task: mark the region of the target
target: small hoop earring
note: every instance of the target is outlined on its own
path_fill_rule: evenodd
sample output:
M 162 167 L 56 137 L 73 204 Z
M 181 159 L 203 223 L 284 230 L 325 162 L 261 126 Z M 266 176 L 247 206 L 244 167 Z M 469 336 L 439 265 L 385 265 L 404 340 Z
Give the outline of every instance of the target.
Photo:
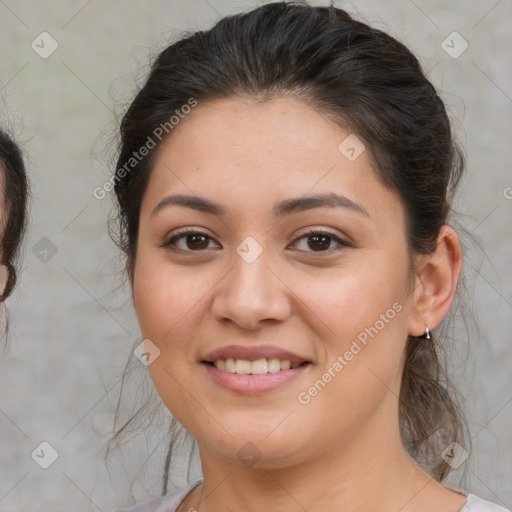
M 430 340 L 431 338 L 430 331 L 428 327 L 429 326 L 425 326 L 425 335 L 424 333 L 425 339 Z

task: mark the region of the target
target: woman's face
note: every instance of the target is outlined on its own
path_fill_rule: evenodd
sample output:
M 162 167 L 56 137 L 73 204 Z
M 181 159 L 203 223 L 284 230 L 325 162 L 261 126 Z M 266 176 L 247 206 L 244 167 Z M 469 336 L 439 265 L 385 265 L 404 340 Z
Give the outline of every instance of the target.
M 396 195 L 378 180 L 362 143 L 298 99 L 280 98 L 255 105 L 236 98 L 200 105 L 179 124 L 161 147 L 141 206 L 140 226 L 133 280 L 134 301 L 147 352 L 152 353 L 149 369 L 158 392 L 171 412 L 195 437 L 203 451 L 241 463 L 260 458 L 259 467 L 276 467 L 350 449 L 358 438 L 368 450 L 397 427 L 398 399 L 404 352 L 413 311 L 403 209 Z M 212 361 L 232 359 L 222 368 L 213 367 Z M 286 371 L 287 362 L 305 365 Z

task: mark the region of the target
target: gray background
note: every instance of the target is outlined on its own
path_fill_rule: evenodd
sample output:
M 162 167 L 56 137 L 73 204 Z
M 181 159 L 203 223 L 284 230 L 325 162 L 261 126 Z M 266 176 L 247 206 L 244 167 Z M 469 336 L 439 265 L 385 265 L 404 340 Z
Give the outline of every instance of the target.
M 182 31 L 208 28 L 218 17 L 257 5 L 235 0 L 148 1 L 90 0 L 43 2 L 5 0 L 0 2 L 0 79 L 3 126 L 11 125 L 27 153 L 33 192 L 30 223 L 19 289 L 7 304 L 11 324 L 7 350 L 0 356 L 0 509 L 7 511 L 107 510 L 158 495 L 164 436 L 157 423 L 115 455 L 109 472 L 101 457 L 112 426 L 112 411 L 120 389 L 119 379 L 128 354 L 139 337 L 117 250 L 107 235 L 106 224 L 111 206 L 110 199 L 96 200 L 92 192 L 110 175 L 104 146 L 115 125 L 115 117 L 133 91 L 148 56 Z M 460 321 L 453 326 L 454 374 L 467 400 L 473 446 L 469 459 L 450 479 L 456 485 L 464 467 L 468 480 L 465 484 L 472 492 L 508 507 L 512 507 L 512 429 L 511 268 L 512 238 L 510 234 L 512 182 L 511 114 L 512 110 L 511 1 L 396 0 L 383 2 L 358 1 L 335 3 L 400 39 L 416 53 L 446 102 L 468 157 L 468 171 L 459 191 L 459 221 L 477 242 L 466 237 L 466 300 L 470 320 L 466 331 Z M 44 440 L 58 452 L 58 459 L 46 470 L 37 466 L 30 454 Z M 440 45 L 455 30 L 470 44 L 458 59 L 448 55 Z M 55 52 L 44 60 L 30 46 L 46 30 L 59 44 Z M 184 461 L 173 466 L 172 483 L 179 487 L 188 481 Z M 131 389 L 134 395 L 151 387 L 137 383 L 146 373 L 141 364 Z M 198 475 L 197 465 L 190 478 Z

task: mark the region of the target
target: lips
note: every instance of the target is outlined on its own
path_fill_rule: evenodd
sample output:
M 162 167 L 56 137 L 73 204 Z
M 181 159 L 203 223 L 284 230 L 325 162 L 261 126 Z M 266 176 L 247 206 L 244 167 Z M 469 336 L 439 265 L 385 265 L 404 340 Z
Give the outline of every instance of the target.
M 284 389 L 294 381 L 309 373 L 314 363 L 305 356 L 275 346 L 267 345 L 254 346 L 250 345 L 230 345 L 213 350 L 205 355 L 200 362 L 202 367 L 213 383 L 222 388 L 238 395 L 260 395 Z
M 239 360 L 256 361 L 262 359 L 271 359 L 288 360 L 294 365 L 311 362 L 308 358 L 281 348 L 276 346 L 268 345 L 249 346 L 245 345 L 228 345 L 214 350 L 210 352 L 203 357 L 201 362 L 206 363 L 212 363 L 219 360 L 225 360 L 230 359 Z

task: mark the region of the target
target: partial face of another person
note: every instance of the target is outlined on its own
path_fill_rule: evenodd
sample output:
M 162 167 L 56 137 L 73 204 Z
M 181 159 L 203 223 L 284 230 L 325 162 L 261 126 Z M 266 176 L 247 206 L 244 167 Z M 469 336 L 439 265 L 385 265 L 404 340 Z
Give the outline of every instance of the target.
M 258 467 L 277 467 L 327 455 L 338 449 L 348 451 L 358 435 L 379 440 L 385 428 L 395 428 L 404 350 L 414 317 L 414 309 L 404 212 L 398 196 L 377 178 L 368 149 L 359 154 L 339 150 L 340 143 L 351 134 L 299 99 L 279 97 L 259 104 L 234 98 L 200 105 L 176 127 L 160 148 L 141 206 L 136 259 L 132 262 L 134 301 L 143 337 L 159 348 L 160 354 L 148 368 L 163 402 L 204 448 L 233 461 L 242 447 L 252 442 L 263 456 Z M 242 361 L 223 363 L 215 363 L 231 354 Z M 265 363 L 268 374 L 244 375 L 244 371 L 265 372 Z M 298 368 L 286 370 L 288 358 Z M 243 361 L 265 358 L 252 366 Z
M 3 301 L 11 294 L 16 282 L 15 264 L 24 233 L 27 217 L 27 200 L 29 192 L 29 186 L 22 153 L 15 141 L 6 133 L 0 130 L 0 254 L 0 300 Z
M 4 240 L 8 217 L 8 208 L 6 194 L 6 181 L 7 179 L 5 167 L 0 157 L 0 262 L 4 262 L 4 256 L 3 252 L 4 244 Z M 5 264 L 0 264 L 0 295 L 4 293 L 6 289 L 9 275 L 7 267 Z M 3 315 L 3 309 L 0 309 L 0 316 Z
M 0 261 L 4 260 L 1 253 L 1 249 L 3 246 L 3 237 L 5 236 L 6 216 L 5 184 L 5 172 L 2 164 L 0 161 Z M 0 294 L 3 294 L 4 290 L 5 290 L 8 278 L 8 271 L 6 266 L 0 263 Z M 2 314 L 0 311 L 0 315 Z

